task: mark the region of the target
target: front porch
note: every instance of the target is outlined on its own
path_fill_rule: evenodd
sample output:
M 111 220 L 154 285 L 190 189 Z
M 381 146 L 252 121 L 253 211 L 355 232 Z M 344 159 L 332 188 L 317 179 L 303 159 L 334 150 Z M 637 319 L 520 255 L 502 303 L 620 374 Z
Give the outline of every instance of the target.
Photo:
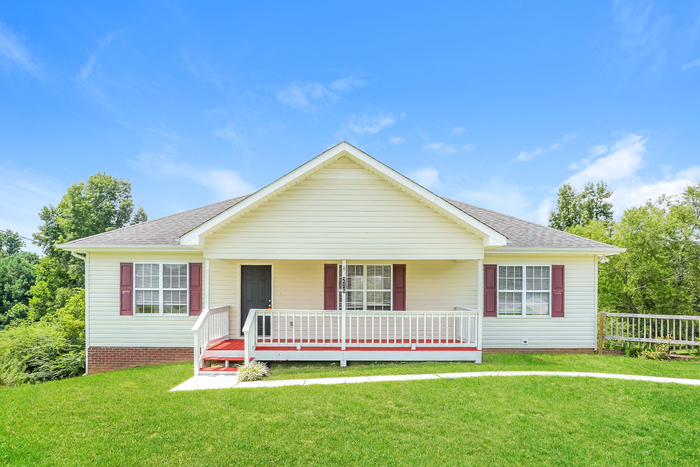
M 202 372 L 232 372 L 231 362 L 264 361 L 338 361 L 344 367 L 348 361 L 466 361 L 481 362 L 481 320 L 478 312 L 473 309 L 458 307 L 450 311 L 338 311 L 251 309 L 242 330 L 243 338 L 231 335 L 229 329 L 229 305 L 204 310 L 194 326 L 194 364 L 195 374 Z M 213 368 L 204 366 L 207 361 L 225 361 L 225 366 Z

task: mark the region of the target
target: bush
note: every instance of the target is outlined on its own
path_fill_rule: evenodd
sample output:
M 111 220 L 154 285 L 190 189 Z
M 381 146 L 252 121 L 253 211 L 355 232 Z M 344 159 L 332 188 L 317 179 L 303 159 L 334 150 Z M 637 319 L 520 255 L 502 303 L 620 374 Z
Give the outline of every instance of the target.
M 243 366 L 238 368 L 238 381 L 257 381 L 262 379 L 269 374 L 269 370 L 267 366 L 264 362 L 258 362 L 256 361 Z
M 0 385 L 14 385 L 26 383 L 35 383 L 81 375 L 84 371 L 85 352 L 84 347 L 72 344 L 61 327 L 54 323 L 41 321 L 32 323 L 23 323 L 0 332 Z

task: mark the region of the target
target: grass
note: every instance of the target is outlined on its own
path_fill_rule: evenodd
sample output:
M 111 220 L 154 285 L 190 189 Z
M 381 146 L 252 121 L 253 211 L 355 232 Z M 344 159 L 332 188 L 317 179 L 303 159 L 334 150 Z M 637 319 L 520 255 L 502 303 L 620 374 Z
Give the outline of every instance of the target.
M 545 377 L 484 378 L 236 390 L 219 390 L 170 393 L 166 391 L 191 376 L 190 363 L 139 368 L 30 386 L 0 389 L 0 464 L 26 465 L 378 465 L 696 465 L 700 454 L 700 387 L 630 381 Z M 353 365 L 343 370 L 326 365 L 272 365 L 273 377 L 297 377 L 456 371 L 539 369 L 617 372 L 698 378 L 699 362 L 649 362 L 612 356 L 574 355 L 487 355 L 483 366 L 452 363 L 385 365 Z
M 266 379 L 299 379 L 396 374 L 417 374 L 486 371 L 571 371 L 627 374 L 687 378 L 700 378 L 700 358 L 679 361 L 657 362 L 635 358 L 626 358 L 610 355 L 599 356 L 588 354 L 494 354 L 485 353 L 483 357 L 483 362 L 480 366 L 467 362 L 350 362 L 347 368 L 339 368 L 338 363 L 298 362 L 272 363 L 270 367 L 270 376 Z

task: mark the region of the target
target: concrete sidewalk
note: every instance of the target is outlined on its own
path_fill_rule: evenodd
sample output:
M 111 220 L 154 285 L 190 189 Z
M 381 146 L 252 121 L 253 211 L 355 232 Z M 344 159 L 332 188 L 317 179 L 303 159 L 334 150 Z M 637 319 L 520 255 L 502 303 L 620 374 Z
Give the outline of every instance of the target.
M 673 383 L 687 385 L 700 386 L 700 379 L 690 379 L 602 373 L 572 372 L 542 371 L 491 371 L 487 372 L 475 372 L 407 375 L 390 375 L 305 379 L 257 381 L 253 382 L 238 382 L 235 375 L 205 375 L 195 376 L 170 390 L 171 392 L 178 391 L 235 388 L 235 389 L 296 386 L 321 385 L 360 383 L 379 382 L 424 380 L 433 379 L 452 379 L 477 377 L 520 376 L 548 376 L 571 377 L 586 377 L 643 381 L 659 383 Z

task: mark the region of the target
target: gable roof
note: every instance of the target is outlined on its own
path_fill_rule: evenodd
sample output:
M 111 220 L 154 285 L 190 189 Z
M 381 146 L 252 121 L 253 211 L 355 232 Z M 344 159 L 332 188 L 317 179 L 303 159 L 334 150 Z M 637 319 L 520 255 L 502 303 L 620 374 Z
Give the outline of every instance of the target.
M 347 143 L 341 143 L 264 188 L 253 194 L 238 197 L 157 219 L 76 240 L 57 246 L 67 250 L 79 251 L 83 249 L 144 248 L 190 249 L 190 246 L 201 244 L 201 239 L 209 233 L 234 220 L 299 182 L 340 157 L 350 156 L 353 160 L 447 217 L 484 238 L 484 246 L 497 247 L 499 251 L 536 250 L 598 250 L 602 253 L 613 254 L 624 250 L 605 244 L 465 203 L 438 196 L 355 148 Z

